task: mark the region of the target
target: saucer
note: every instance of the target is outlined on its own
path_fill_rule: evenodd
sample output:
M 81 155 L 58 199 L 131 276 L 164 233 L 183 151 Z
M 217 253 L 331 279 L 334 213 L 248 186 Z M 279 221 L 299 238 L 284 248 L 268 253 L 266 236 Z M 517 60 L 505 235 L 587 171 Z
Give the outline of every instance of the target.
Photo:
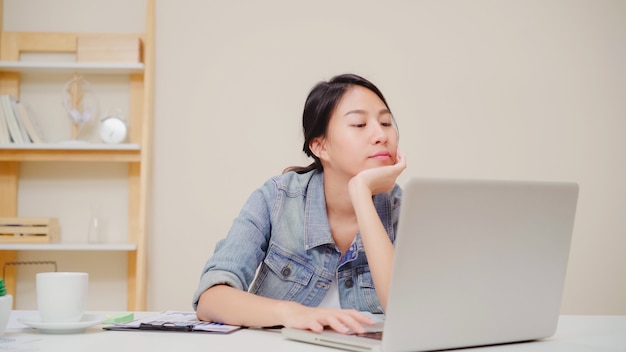
M 105 316 L 97 314 L 84 314 L 81 320 L 76 322 L 59 323 L 43 322 L 40 317 L 21 317 L 17 318 L 17 321 L 32 328 L 39 329 L 41 332 L 51 334 L 63 334 L 82 333 L 87 328 L 103 322 L 105 320 Z

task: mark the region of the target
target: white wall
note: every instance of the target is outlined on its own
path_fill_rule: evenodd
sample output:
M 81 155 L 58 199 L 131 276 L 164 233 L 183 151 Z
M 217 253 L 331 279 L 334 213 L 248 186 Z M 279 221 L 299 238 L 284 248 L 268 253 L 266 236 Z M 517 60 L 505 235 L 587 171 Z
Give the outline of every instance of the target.
M 307 92 L 316 82 L 342 72 L 356 72 L 372 80 L 383 90 L 400 125 L 401 144 L 410 162 L 401 182 L 409 176 L 471 177 L 576 181 L 581 185 L 580 200 L 562 311 L 566 313 L 626 314 L 626 215 L 626 155 L 626 2 L 601 0 L 447 1 L 335 1 L 297 2 L 286 0 L 250 1 L 160 1 L 157 5 L 157 65 L 155 115 L 154 209 L 150 247 L 149 306 L 153 309 L 188 309 L 202 266 L 218 239 L 222 238 L 250 192 L 286 166 L 306 163 L 301 154 L 300 114 Z
M 250 192 L 287 166 L 308 163 L 301 151 L 300 115 L 307 92 L 317 82 L 342 72 L 354 72 L 371 79 L 384 92 L 400 126 L 402 147 L 410 164 L 400 180 L 401 185 L 410 176 L 427 176 L 577 181 L 581 190 L 562 311 L 567 314 L 626 314 L 626 235 L 626 166 L 624 154 L 626 142 L 626 0 L 523 0 L 337 1 L 297 2 L 286 0 L 244 1 L 158 0 L 156 26 L 157 51 L 152 212 L 150 220 L 148 310 L 188 309 L 203 264 L 225 233 Z M 112 279 L 104 274 L 95 284 L 104 288 Z M 97 293 L 99 297 L 113 294 L 106 288 Z M 112 309 L 109 302 L 90 307 Z

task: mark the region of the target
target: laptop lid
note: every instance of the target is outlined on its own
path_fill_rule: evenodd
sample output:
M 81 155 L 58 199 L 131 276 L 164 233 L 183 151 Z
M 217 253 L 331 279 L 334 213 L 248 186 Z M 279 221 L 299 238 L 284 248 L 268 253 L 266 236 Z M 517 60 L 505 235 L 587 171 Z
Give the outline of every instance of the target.
M 411 179 L 407 184 L 403 198 L 386 321 L 384 329 L 383 351 L 404 351 L 431 350 L 532 340 L 551 336 L 556 331 L 578 197 L 578 186 L 573 183 L 508 181 Z
M 533 340 L 550 336 L 556 331 L 578 196 L 578 187 L 576 183 L 511 181 L 435 179 L 413 178 L 405 185 L 395 248 L 394 265 L 382 341 L 382 351 L 426 351 Z M 332 339 L 359 338 L 354 336 L 345 337 L 335 335 Z M 381 346 L 373 344 L 372 351 Z

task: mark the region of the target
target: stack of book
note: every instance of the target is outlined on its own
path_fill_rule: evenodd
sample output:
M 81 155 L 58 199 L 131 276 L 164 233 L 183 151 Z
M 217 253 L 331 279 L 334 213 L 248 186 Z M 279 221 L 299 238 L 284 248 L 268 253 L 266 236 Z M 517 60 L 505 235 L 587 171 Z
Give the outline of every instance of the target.
M 5 94 L 0 94 L 0 144 L 14 143 L 16 144 L 39 143 L 44 143 L 42 136 L 36 122 L 32 119 L 23 103 L 12 96 Z

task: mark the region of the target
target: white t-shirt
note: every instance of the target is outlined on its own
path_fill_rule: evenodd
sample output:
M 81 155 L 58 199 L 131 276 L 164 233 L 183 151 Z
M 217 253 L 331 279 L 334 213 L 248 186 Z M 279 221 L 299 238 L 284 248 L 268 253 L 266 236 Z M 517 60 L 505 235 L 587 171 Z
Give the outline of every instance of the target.
M 318 307 L 327 308 L 341 308 L 339 295 L 339 291 L 336 277 L 331 283 L 329 288 L 321 303 L 320 303 Z

